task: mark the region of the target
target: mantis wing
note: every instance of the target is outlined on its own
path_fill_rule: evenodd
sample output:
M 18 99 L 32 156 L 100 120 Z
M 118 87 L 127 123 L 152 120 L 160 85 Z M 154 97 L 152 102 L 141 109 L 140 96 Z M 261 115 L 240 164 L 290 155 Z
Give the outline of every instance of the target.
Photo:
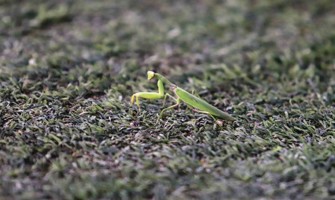
M 187 104 L 202 111 L 207 112 L 210 114 L 220 118 L 226 120 L 234 121 L 235 119 L 227 113 L 224 112 L 213 106 L 204 100 L 191 94 L 188 92 L 178 87 L 176 89 L 175 87 L 175 92 L 178 97 Z

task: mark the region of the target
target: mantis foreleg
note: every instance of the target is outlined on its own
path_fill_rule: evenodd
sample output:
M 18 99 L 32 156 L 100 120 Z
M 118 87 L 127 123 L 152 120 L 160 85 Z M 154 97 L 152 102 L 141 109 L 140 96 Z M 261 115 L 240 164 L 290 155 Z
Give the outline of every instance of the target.
M 140 111 L 140 98 L 151 99 L 159 99 L 164 97 L 164 93 L 165 91 L 163 83 L 161 80 L 158 80 L 157 84 L 158 88 L 158 93 L 156 92 L 139 92 L 132 95 L 131 100 L 131 105 L 136 101 L 136 103 Z

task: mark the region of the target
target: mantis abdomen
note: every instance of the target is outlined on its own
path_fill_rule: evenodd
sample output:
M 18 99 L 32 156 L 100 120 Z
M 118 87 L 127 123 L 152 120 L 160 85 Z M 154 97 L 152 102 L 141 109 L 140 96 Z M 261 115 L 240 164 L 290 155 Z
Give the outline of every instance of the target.
M 202 99 L 197 97 L 182 89 L 178 87 L 176 87 L 174 91 L 175 91 L 176 94 L 180 99 L 181 100 L 187 104 L 199 110 L 210 114 L 223 119 L 226 120 L 234 121 L 235 119 L 227 113 L 224 112 L 213 106 L 207 102 Z

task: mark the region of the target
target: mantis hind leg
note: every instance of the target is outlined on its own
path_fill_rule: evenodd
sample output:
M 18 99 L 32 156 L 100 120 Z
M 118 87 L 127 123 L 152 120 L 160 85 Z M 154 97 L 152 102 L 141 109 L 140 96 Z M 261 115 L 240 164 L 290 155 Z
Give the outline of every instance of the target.
M 193 111 L 209 115 L 217 125 L 222 126 L 223 126 L 223 122 L 222 121 L 217 119 L 211 114 L 209 112 L 203 111 L 198 110 L 191 108 Z
M 191 109 L 196 112 L 209 115 L 216 123 L 217 120 L 212 114 L 208 112 L 195 109 L 190 107 L 190 109 Z

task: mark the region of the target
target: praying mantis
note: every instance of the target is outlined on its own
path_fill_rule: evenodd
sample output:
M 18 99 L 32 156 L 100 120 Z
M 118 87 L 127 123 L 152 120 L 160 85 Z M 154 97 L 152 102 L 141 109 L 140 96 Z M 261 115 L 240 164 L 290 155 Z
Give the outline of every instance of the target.
M 158 73 L 151 71 L 147 71 L 147 79 L 150 80 L 154 78 L 158 78 L 157 84 L 158 88 L 158 92 L 139 92 L 132 95 L 131 100 L 131 105 L 133 105 L 135 101 L 140 111 L 140 98 L 149 99 L 159 99 L 164 98 L 164 105 L 167 96 L 173 98 L 177 103 L 162 110 L 160 113 L 158 120 L 162 118 L 164 112 L 168 110 L 176 107 L 182 102 L 186 103 L 190 107 L 195 111 L 206 114 L 210 116 L 216 121 L 216 117 L 224 120 L 233 121 L 236 119 L 227 113 L 224 112 L 210 104 L 204 100 L 186 91 L 172 83 L 166 78 L 162 75 Z M 171 96 L 169 93 L 165 92 L 164 84 L 169 86 L 169 89 L 172 90 L 176 97 Z

